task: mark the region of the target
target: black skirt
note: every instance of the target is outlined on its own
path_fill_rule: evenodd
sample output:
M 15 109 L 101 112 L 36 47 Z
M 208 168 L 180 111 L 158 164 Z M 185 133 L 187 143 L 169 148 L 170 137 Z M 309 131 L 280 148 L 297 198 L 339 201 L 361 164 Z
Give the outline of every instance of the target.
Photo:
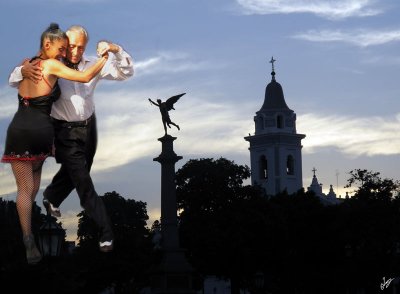
M 19 101 L 18 109 L 13 118 L 8 128 L 4 153 L 1 162 L 27 161 L 43 161 L 52 154 L 54 135 L 54 131 L 52 121 L 50 114 L 52 103 L 60 96 L 60 92 L 57 82 L 51 93 L 47 95 L 34 98 L 25 99 L 18 95 Z

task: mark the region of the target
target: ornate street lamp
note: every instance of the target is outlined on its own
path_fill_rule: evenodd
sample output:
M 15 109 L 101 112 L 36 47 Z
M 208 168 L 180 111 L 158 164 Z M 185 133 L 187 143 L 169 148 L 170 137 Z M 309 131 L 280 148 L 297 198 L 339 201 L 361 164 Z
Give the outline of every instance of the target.
M 41 227 L 39 231 L 39 242 L 40 250 L 43 256 L 52 256 L 52 257 L 60 255 L 61 247 L 62 243 L 64 239 L 65 233 L 64 229 L 59 225 L 55 222 L 54 218 L 49 215 L 47 215 L 45 223 Z

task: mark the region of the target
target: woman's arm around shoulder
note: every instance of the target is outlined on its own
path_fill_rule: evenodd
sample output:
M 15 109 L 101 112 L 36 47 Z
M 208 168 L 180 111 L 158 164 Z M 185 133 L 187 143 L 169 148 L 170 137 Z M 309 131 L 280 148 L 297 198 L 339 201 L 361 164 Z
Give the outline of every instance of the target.
M 48 59 L 43 62 L 43 71 L 50 75 L 54 75 L 60 78 L 63 78 L 69 80 L 86 83 L 93 79 L 101 70 L 105 64 L 107 60 L 108 56 L 103 56 L 96 61 L 96 63 L 82 72 L 72 69 L 66 66 L 61 62 L 55 59 Z

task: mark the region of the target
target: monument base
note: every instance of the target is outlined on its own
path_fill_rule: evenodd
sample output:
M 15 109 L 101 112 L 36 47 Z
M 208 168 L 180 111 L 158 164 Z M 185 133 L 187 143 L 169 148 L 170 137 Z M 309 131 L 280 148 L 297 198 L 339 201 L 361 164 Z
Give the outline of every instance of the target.
M 176 249 L 163 252 L 163 257 L 161 263 L 154 268 L 153 269 L 151 275 L 151 294 L 194 294 L 197 292 L 193 290 L 193 275 L 194 271 L 190 264 L 186 260 L 183 249 Z

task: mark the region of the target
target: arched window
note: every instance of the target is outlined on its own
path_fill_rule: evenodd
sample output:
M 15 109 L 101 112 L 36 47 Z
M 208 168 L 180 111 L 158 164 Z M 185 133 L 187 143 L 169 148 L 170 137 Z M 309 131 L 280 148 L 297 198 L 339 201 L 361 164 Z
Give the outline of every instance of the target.
M 263 154 L 260 158 L 259 166 L 260 168 L 260 178 L 261 180 L 269 178 L 268 177 L 268 165 L 266 157 Z
M 276 122 L 277 128 L 282 129 L 284 127 L 283 124 L 283 117 L 282 115 L 278 115 L 276 119 Z
M 294 175 L 294 159 L 292 155 L 289 155 L 287 158 L 287 174 L 290 175 Z

